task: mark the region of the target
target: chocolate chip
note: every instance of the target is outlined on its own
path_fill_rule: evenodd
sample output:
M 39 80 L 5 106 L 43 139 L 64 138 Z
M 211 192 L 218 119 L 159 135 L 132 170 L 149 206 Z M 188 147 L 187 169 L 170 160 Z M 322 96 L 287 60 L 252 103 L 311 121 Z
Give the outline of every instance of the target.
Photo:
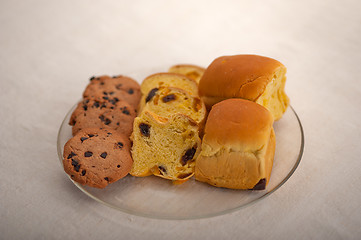
M 118 142 L 117 144 L 120 149 L 122 149 L 124 145 L 123 144 L 122 142 Z
M 77 165 L 75 166 L 74 167 L 75 171 L 78 172 L 79 172 L 80 166 L 81 165 Z
M 100 85 L 104 85 L 104 82 L 101 82 Z
M 124 107 L 122 113 L 128 115 L 130 115 L 130 113 L 126 107 Z
M 195 147 L 192 148 L 187 150 L 185 154 L 182 156 L 181 163 L 183 166 L 189 161 L 193 159 L 194 155 L 195 155 L 196 149 Z
M 92 152 L 88 151 L 84 153 L 84 156 L 86 157 L 90 157 L 94 154 Z
M 258 183 L 251 189 L 249 190 L 264 190 L 266 186 L 266 180 L 267 179 L 263 178 L 261 179 L 260 179 Z
M 75 156 L 77 155 L 73 152 L 72 152 L 68 155 L 67 159 L 69 159 L 73 157 L 74 156 Z
M 113 134 L 111 132 L 107 132 L 107 136 L 108 136 Z
M 89 138 L 94 137 L 94 134 L 88 134 Z
M 162 98 L 162 100 L 165 104 L 166 103 L 170 101 L 176 100 L 176 96 L 173 94 L 169 94 L 171 95 L 167 95 Z
M 105 100 L 106 100 L 110 99 L 106 96 L 101 97 Z
M 87 105 L 83 104 L 83 107 L 84 111 L 87 111 L 87 107 L 88 109 Z
M 102 152 L 104 153 L 100 154 L 100 158 L 101 156 L 104 160 L 106 158 L 107 154 L 106 152 Z
M 86 170 L 82 170 L 81 174 L 83 177 L 86 173 Z
M 114 87 L 116 87 L 116 89 L 120 90 L 122 85 L 123 84 L 118 84 Z
M 133 89 L 129 89 L 128 92 L 129 94 L 133 94 L 134 92 L 134 90 Z
M 99 118 L 102 122 L 104 122 L 105 125 L 109 125 L 111 122 L 111 120 L 107 118 L 104 117 L 104 115 L 100 115 Z
M 104 95 L 108 95 L 108 93 L 104 91 L 103 92 Z
M 101 103 L 103 104 L 99 107 L 102 109 L 102 108 L 106 108 L 107 107 L 106 103 Z
M 113 91 L 108 93 L 109 95 L 113 95 L 115 93 Z
M 117 78 L 117 76 L 115 75 L 113 76 L 111 77 L 113 78 Z
M 150 135 L 150 127 L 149 125 L 144 123 L 140 123 L 139 126 L 141 134 L 147 137 L 151 136 Z
M 104 179 L 109 182 L 109 178 L 107 177 L 104 178 Z
M 89 80 L 91 81 L 95 79 L 95 76 L 92 76 L 92 78 L 91 76 Z
M 72 161 L 71 165 L 73 166 L 77 166 L 78 164 L 78 162 L 77 161 L 72 159 Z
M 94 102 L 93 107 L 99 108 L 98 107 L 100 106 L 99 102 L 95 101 L 97 102 Z
M 154 96 L 159 89 L 157 88 L 153 88 L 153 89 L 149 91 L 148 95 L 145 100 L 147 102 L 149 102 Z
M 109 125 L 111 122 L 111 120 L 107 118 L 106 118 L 104 123 L 105 125 Z
M 120 165 L 117 165 L 117 168 L 120 168 Z
M 80 138 L 81 142 L 82 142 L 88 139 L 88 137 L 82 137 Z
M 115 124 L 118 126 L 121 124 L 118 122 Z

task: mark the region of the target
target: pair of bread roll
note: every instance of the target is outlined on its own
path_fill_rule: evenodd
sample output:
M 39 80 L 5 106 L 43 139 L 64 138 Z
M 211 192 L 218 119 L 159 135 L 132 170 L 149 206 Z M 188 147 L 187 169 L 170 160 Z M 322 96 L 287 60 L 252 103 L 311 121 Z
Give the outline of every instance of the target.
M 270 58 L 253 55 L 237 55 L 235 56 L 226 56 L 215 59 L 205 71 L 199 83 L 199 92 L 201 97 L 210 111 L 205 128 L 201 152 L 196 161 L 195 176 L 196 180 L 208 183 L 215 186 L 236 189 L 250 189 L 261 190 L 266 188 L 270 178 L 275 150 L 275 134 L 273 128 L 273 121 L 281 118 L 290 102 L 284 91 L 286 68 L 279 62 Z

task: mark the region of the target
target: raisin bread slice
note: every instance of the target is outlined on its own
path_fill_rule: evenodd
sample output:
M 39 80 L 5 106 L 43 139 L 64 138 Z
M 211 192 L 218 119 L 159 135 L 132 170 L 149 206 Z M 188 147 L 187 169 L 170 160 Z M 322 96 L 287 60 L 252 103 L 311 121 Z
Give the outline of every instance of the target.
M 202 128 L 204 124 L 206 117 L 206 109 L 204 104 L 200 98 L 195 96 L 192 96 L 182 89 L 170 87 L 164 87 L 154 91 L 154 95 L 146 98 L 146 103 L 142 111 L 148 111 L 153 112 L 163 117 L 168 118 L 173 114 L 177 113 L 181 113 L 191 118 Z
M 141 86 L 141 90 L 142 98 L 141 98 L 138 110 L 139 114 L 141 112 L 147 99 L 153 95 L 161 87 L 174 87 L 182 89 L 190 94 L 194 96 L 198 96 L 198 85 L 193 79 L 189 78 L 184 75 L 175 73 L 157 73 L 147 77 L 142 83 Z
M 179 113 L 173 115 L 168 119 L 159 116 L 154 113 L 145 110 L 140 116 L 135 119 L 134 123 L 132 136 L 133 144 L 131 152 L 134 163 L 130 173 L 131 175 L 140 177 L 154 175 L 167 179 L 178 181 L 184 181 L 190 178 L 194 173 L 195 161 L 200 151 L 201 141 L 198 135 L 198 127 L 197 123 L 187 116 Z
M 179 64 L 177 65 L 171 66 L 168 71 L 172 73 L 176 73 L 184 75 L 194 80 L 198 83 L 203 75 L 205 68 L 199 66 L 188 64 Z

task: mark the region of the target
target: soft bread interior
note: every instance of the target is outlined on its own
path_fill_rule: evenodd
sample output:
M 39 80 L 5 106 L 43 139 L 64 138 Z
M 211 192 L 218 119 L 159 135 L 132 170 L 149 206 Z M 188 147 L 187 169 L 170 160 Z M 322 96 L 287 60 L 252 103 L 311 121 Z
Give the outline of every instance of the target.
M 148 95 L 149 91 L 153 89 L 153 88 L 166 87 L 175 87 L 180 88 L 188 92 L 193 95 L 197 96 L 198 94 L 198 86 L 196 82 L 194 80 L 187 77 L 181 74 L 171 73 L 160 73 L 149 76 L 145 79 L 141 85 L 141 91 L 143 95 Z
M 181 113 L 188 116 L 200 125 L 202 125 L 205 120 L 206 114 L 206 110 L 204 104 L 199 97 L 195 97 L 180 89 L 176 88 L 161 88 L 155 92 L 155 94 L 145 105 L 143 109 L 145 111 L 150 111 L 155 113 L 163 117 L 169 118 L 173 114 L 177 113 Z
M 195 160 L 199 153 L 201 143 L 198 134 L 198 125 L 190 118 L 182 114 L 174 114 L 168 119 L 163 118 L 145 110 L 141 115 L 134 120 L 134 128 L 132 138 L 133 142 L 132 151 L 132 155 L 134 163 L 130 174 L 134 176 L 147 176 L 153 174 L 171 180 L 182 180 L 190 178 L 194 173 Z M 148 126 L 147 130 L 143 130 L 141 126 Z
M 277 120 L 281 118 L 283 114 L 286 110 L 289 104 L 289 99 L 284 90 L 286 79 L 286 68 L 279 68 L 274 74 L 272 79 L 270 83 L 266 87 L 263 93 L 255 102 L 267 108 L 272 114 L 275 120 Z
M 192 79 L 185 76 L 181 74 L 173 73 L 158 73 L 147 77 L 141 85 L 141 90 L 142 96 L 138 108 L 139 113 L 142 111 L 145 104 L 148 96 L 158 89 L 164 87 L 173 87 L 177 88 L 182 89 L 188 93 L 193 96 L 198 96 L 198 84 Z

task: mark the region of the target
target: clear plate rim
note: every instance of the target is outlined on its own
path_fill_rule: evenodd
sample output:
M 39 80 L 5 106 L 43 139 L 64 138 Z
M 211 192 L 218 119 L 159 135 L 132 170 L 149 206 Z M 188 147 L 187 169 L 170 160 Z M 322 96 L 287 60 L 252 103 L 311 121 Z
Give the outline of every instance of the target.
M 68 178 L 84 193 L 89 197 L 98 202 L 113 209 L 115 209 L 121 212 L 136 216 L 147 218 L 163 220 L 190 220 L 210 218 L 227 214 L 234 212 L 249 206 L 256 203 L 266 197 L 270 195 L 282 186 L 288 181 L 298 167 L 301 161 L 303 155 L 304 149 L 304 144 L 305 140 L 303 127 L 300 119 L 294 108 L 290 104 L 289 106 L 297 120 L 298 124 L 300 128 L 301 138 L 301 144 L 299 153 L 296 161 L 294 165 L 285 178 L 271 190 L 257 198 L 243 205 L 213 213 L 201 215 L 197 215 L 189 217 L 176 217 L 160 215 L 156 216 L 148 214 L 143 214 L 139 212 L 130 210 L 131 209 L 117 207 L 102 200 L 90 193 L 79 184 L 71 179 L 70 176 L 65 173 Z M 63 127 L 67 124 L 66 121 L 68 117 L 72 112 L 77 105 L 76 103 L 67 113 L 64 118 L 58 131 L 57 140 L 57 151 L 60 162 L 61 167 L 63 167 L 62 163 L 63 155 L 60 144 L 60 137 Z

